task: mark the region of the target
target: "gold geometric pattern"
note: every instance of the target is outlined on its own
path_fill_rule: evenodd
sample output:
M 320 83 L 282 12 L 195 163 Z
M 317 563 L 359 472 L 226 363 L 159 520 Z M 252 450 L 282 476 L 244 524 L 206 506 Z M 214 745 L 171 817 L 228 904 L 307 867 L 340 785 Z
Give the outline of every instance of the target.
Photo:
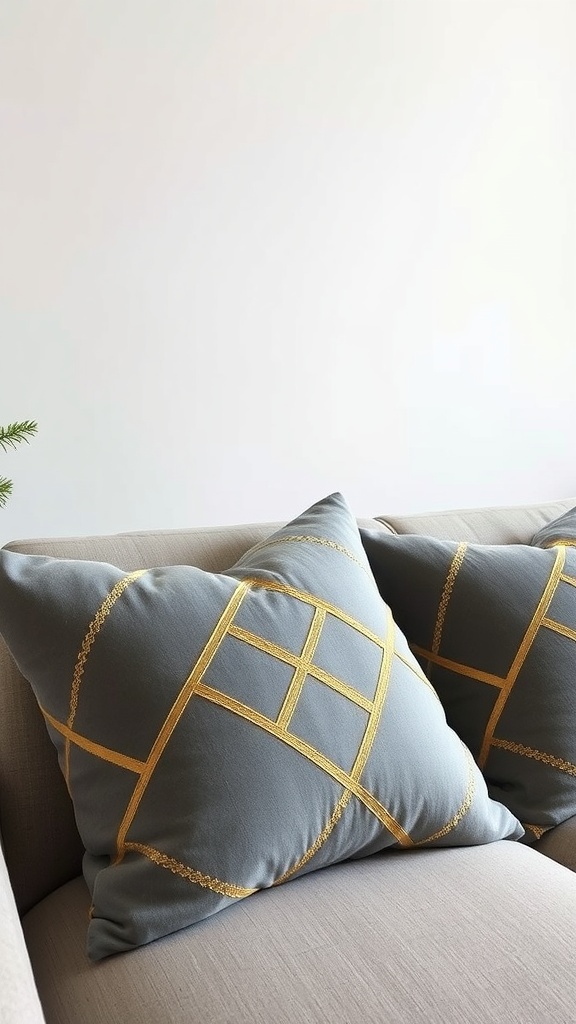
M 485 767 L 491 747 L 496 747 L 510 751 L 522 756 L 539 760 L 569 774 L 576 774 L 576 767 L 566 760 L 502 738 L 496 738 L 494 734 L 527 656 L 540 629 L 545 628 L 556 632 L 572 640 L 576 640 L 576 630 L 551 618 L 547 614 L 560 582 L 576 586 L 576 578 L 564 572 L 566 556 L 566 545 L 555 544 L 556 550 L 555 560 L 535 611 L 523 635 L 506 676 L 499 676 L 441 656 L 439 652 L 439 642 L 430 650 L 417 645 L 411 645 L 414 653 L 432 664 L 497 688 L 499 692 L 486 726 L 477 762 L 481 768 Z M 438 623 L 444 620 L 448 603 L 446 597 L 451 595 L 454 578 L 455 558 L 448 572 L 438 613 L 435 636 L 438 630 Z M 458 569 L 462 564 L 465 550 L 461 544 L 457 550 L 463 554 L 459 559 Z
M 464 748 L 463 758 L 469 757 L 466 790 L 462 804 L 454 816 L 432 835 L 416 844 L 408 833 L 374 794 L 362 784 L 362 779 L 382 717 L 395 656 L 408 667 L 423 685 L 432 689 L 417 663 L 412 664 L 394 649 L 395 628 L 389 608 L 381 605 L 385 626 L 380 636 L 331 603 L 277 580 L 252 576 L 241 580 L 235 588 L 194 665 L 189 672 L 158 731 L 144 762 L 94 742 L 74 729 L 77 708 L 81 699 L 81 684 L 87 660 L 111 610 L 132 583 L 142 575 L 143 571 L 125 576 L 113 588 L 90 623 L 76 662 L 70 696 L 70 713 L 65 725 L 43 709 L 48 724 L 65 738 L 67 751 L 73 746 L 136 775 L 136 781 L 117 830 L 115 864 L 119 864 L 127 852 L 138 853 L 157 865 L 193 883 L 231 897 L 242 898 L 254 890 L 210 876 L 146 844 L 130 841 L 129 832 L 146 791 L 178 723 L 192 699 L 207 701 L 254 725 L 300 754 L 342 787 L 342 792 L 328 821 L 304 854 L 273 883 L 279 884 L 301 869 L 329 838 L 351 799 L 355 798 L 405 847 L 428 843 L 444 836 L 459 824 L 471 805 L 474 791 L 473 763 Z M 312 677 L 362 710 L 368 717 L 351 769 L 347 771 L 309 743 L 291 731 L 291 725 L 307 676 Z M 226 637 L 231 637 L 288 665 L 293 671 L 277 716 L 272 718 L 205 682 L 206 673 Z M 328 616 L 332 616 L 375 644 L 379 650 L 379 670 L 372 699 L 367 697 L 355 688 L 314 663 L 314 656 Z M 312 617 L 301 651 L 296 653 L 237 625 L 235 619 L 247 595 L 259 588 L 277 592 L 311 607 Z

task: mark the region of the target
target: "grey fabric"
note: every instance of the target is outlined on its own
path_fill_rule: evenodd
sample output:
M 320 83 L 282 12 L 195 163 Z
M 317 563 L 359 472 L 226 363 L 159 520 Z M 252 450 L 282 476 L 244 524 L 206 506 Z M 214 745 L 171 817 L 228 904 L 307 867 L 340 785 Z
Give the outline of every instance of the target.
M 18 908 L 23 913 L 47 894 L 81 872 L 83 848 L 75 822 L 72 805 L 41 715 L 29 686 L 20 674 L 0 635 L 0 818 L 6 859 Z M 57 558 L 84 559 L 113 563 L 127 572 L 143 567 L 174 564 L 195 565 L 207 571 L 221 571 L 234 563 L 247 549 L 271 535 L 279 524 L 258 524 L 137 532 L 105 536 L 33 539 L 11 542 L 5 548 L 29 554 L 42 554 Z M 363 525 L 379 526 L 375 520 L 358 520 Z
M 465 540 L 473 543 L 492 544 L 530 543 L 535 532 L 556 517 L 560 515 L 576 503 L 576 498 L 533 505 L 498 507 L 432 512 L 409 515 L 377 516 L 379 520 L 395 533 L 428 535 L 447 540 Z
M 88 932 L 88 954 L 94 959 L 134 947 L 202 919 L 261 888 L 350 857 L 362 857 L 389 846 L 477 844 L 522 834 L 521 826 L 503 807 L 489 800 L 484 782 L 470 755 L 447 726 L 442 708 L 380 599 L 351 513 L 341 495 L 332 495 L 247 553 L 224 575 L 181 565 L 127 574 L 110 565 L 0 551 L 0 627 L 41 706 L 73 799 L 77 823 L 87 851 L 83 867 L 94 901 Z
M 415 535 L 397 536 L 363 530 L 363 541 L 381 592 L 445 706 L 448 721 L 472 751 L 488 782 L 490 795 L 506 804 L 525 826 L 528 840 L 538 838 L 545 830 L 576 814 L 576 688 L 576 549 L 561 547 L 546 550 L 525 545 L 488 545 L 460 544 Z
M 536 546 L 547 547 L 558 544 L 563 544 L 567 546 L 576 546 L 576 507 L 573 507 L 551 522 L 542 527 L 533 537 L 531 543 Z
M 19 920 L 3 856 L 0 848 L 0 1024 L 43 1024 L 43 1017 Z
M 544 834 L 534 846 L 534 849 L 570 869 L 576 873 L 576 816 L 574 816 Z
M 381 854 L 354 864 L 341 864 L 263 892 L 197 925 L 138 950 L 91 964 L 83 957 L 82 944 L 89 898 L 81 878 L 53 894 L 25 917 L 24 928 L 48 1024 L 260 1024 L 469 1024 L 569 1024 L 576 1019 L 576 876 L 521 844 L 498 843 L 483 847 Z

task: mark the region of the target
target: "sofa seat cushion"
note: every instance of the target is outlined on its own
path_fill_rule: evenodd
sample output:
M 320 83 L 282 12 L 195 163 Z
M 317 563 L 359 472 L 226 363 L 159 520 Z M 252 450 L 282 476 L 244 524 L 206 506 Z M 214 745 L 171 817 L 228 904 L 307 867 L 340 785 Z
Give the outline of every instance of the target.
M 196 925 L 127 954 L 119 954 L 92 965 L 82 951 L 89 896 L 82 878 L 68 883 L 27 914 L 23 926 L 48 1024 L 159 1024 L 291 1024 L 295 1021 L 313 1024 L 455 1024 L 464 1020 L 489 1024 L 566 1024 L 575 1017 L 576 995 L 574 960 L 576 909 L 576 876 L 526 846 L 502 842 L 488 846 L 377 855 L 358 864 L 341 864 L 264 891 Z

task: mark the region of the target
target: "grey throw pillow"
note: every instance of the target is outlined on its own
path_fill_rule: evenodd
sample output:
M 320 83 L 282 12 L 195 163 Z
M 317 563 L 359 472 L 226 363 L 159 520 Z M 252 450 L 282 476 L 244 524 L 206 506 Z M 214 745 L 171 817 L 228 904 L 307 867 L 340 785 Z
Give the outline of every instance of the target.
M 540 837 L 544 831 L 576 814 L 576 549 L 565 544 L 545 550 L 526 545 L 486 546 L 445 541 L 418 535 L 395 536 L 362 530 L 363 541 L 380 590 L 442 701 L 449 723 L 469 747 L 486 778 L 490 795 L 505 804 L 523 822 L 528 842 Z M 550 541 L 550 532 L 540 531 Z
M 126 574 L 112 565 L 4 552 L 0 554 L 0 627 L 24 675 L 30 679 L 67 781 L 85 848 L 84 873 L 93 897 L 87 951 L 93 960 L 134 947 L 198 921 L 259 890 L 332 863 L 395 848 L 483 843 L 523 833 L 510 811 L 491 800 L 473 758 L 447 724 L 442 707 L 380 597 L 363 550 L 355 521 L 342 496 L 333 494 L 248 553 L 224 574 L 211 574 L 190 566 L 174 566 Z
M 547 524 L 536 533 L 531 541 L 532 545 L 546 548 L 561 545 L 569 547 L 576 547 L 576 508 L 573 508 L 568 511 L 553 521 Z

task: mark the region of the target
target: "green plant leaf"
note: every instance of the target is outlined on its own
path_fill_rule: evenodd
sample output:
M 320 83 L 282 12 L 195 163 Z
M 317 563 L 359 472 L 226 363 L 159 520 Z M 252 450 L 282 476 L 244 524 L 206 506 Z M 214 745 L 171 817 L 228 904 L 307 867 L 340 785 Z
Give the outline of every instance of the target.
M 5 427 L 0 427 L 0 446 L 5 452 L 10 447 L 14 448 L 24 441 L 29 444 L 28 439 L 37 432 L 38 428 L 37 422 L 32 420 L 26 420 L 9 424 Z

